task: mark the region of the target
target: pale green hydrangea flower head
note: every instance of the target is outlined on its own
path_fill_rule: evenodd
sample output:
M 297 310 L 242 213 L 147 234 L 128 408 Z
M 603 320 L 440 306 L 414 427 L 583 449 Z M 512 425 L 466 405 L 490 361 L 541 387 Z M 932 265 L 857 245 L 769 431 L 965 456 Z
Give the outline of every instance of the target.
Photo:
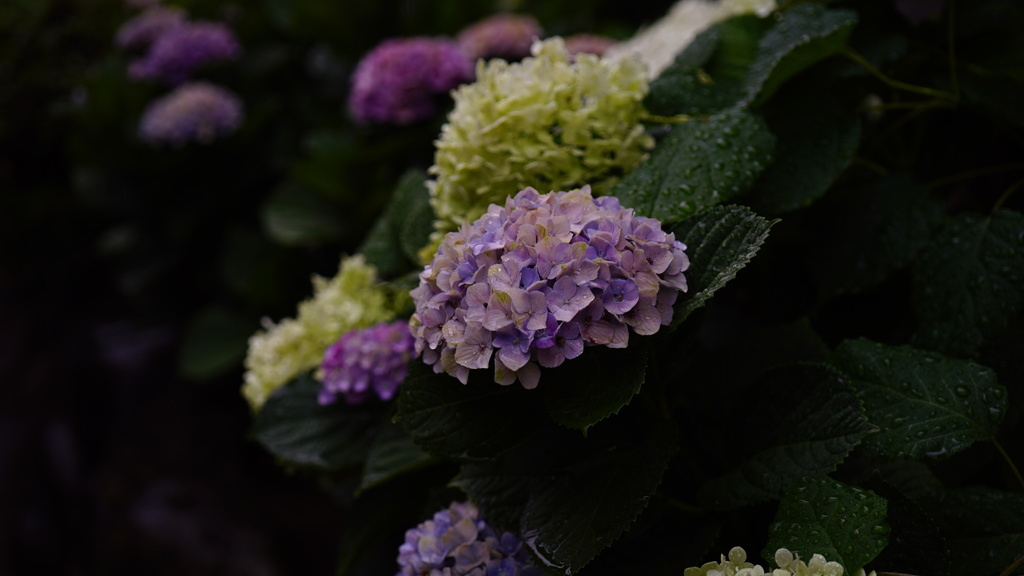
M 655 143 L 639 121 L 644 111 L 641 102 L 648 92 L 647 70 L 637 59 L 627 58 L 611 63 L 589 53 L 570 57 L 560 37 L 534 43 L 531 56 L 516 64 L 497 59 L 477 62 L 477 80 L 454 91 L 455 104 L 436 144 L 435 164 L 428 171 L 437 178 L 429 182 L 431 201 L 438 219 L 432 246 L 436 246 L 444 232 L 455 230 L 464 222 L 473 222 L 493 203 L 503 204 L 506 198 L 529 186 L 543 192 L 574 189 L 589 183 L 596 195 L 607 193 L 618 180 L 643 159 Z
M 299 304 L 297 317 L 285 319 L 276 324 L 264 318 L 264 329 L 251 337 L 245 362 L 243 393 L 253 410 L 258 410 L 273 391 L 304 371 L 319 365 L 327 348 L 346 332 L 393 320 L 402 304 L 399 300 L 409 296 L 394 293 L 378 282 L 376 268 L 365 263 L 363 256 L 354 256 L 342 260 L 339 272 L 333 279 L 313 276 L 314 294 L 311 298 Z
M 809 562 L 802 561 L 788 549 L 781 548 L 775 552 L 775 563 L 780 567 L 767 572 L 762 566 L 747 562 L 747 555 L 744 549 L 740 547 L 733 547 L 728 554 L 728 558 L 721 556 L 719 562 L 709 562 L 699 567 L 689 567 L 684 572 L 684 576 L 843 576 L 844 572 L 842 565 L 833 561 L 827 561 L 821 554 L 814 554 Z M 855 576 L 877 576 L 874 571 L 867 575 L 862 568 Z

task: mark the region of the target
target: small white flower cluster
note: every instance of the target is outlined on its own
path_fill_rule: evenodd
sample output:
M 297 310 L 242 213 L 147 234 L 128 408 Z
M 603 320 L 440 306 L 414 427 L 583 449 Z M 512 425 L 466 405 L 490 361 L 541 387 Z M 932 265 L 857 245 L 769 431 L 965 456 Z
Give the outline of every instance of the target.
M 728 554 L 728 558 L 721 556 L 719 562 L 709 562 L 699 567 L 689 567 L 684 572 L 684 576 L 843 576 L 844 570 L 839 562 L 827 561 L 821 554 L 815 554 L 806 563 L 788 549 L 782 548 L 776 551 L 774 559 L 779 568 L 769 571 L 761 566 L 747 562 L 747 554 L 742 547 L 733 547 Z M 856 576 L 877 576 L 874 571 L 866 575 L 864 569 L 860 569 Z

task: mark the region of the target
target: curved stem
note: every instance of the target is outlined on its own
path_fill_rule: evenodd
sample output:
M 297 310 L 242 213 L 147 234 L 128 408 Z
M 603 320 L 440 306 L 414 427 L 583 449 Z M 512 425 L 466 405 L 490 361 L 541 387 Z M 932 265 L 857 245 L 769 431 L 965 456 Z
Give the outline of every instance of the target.
M 1017 469 L 1009 455 L 995 438 L 992 438 L 992 443 L 1008 465 L 1021 487 L 1024 488 L 1024 477 L 1022 477 L 1021 472 Z
M 1013 571 L 1019 567 L 1024 563 L 1024 554 L 1019 557 L 1000 574 L 1000 576 L 1011 576 Z
M 951 93 L 940 90 L 914 85 L 890 78 L 878 70 L 859 54 L 848 47 L 842 50 L 841 53 L 855 62 L 867 71 L 886 84 L 893 88 L 925 95 L 931 96 L 937 99 L 955 101 L 957 98 L 956 94 Z
M 993 207 L 992 212 L 993 214 L 998 211 L 1010 196 L 1024 185 L 1024 178 L 1018 180 L 1003 192 Z
M 986 167 L 963 172 L 943 177 L 930 181 L 924 185 L 924 189 L 934 189 L 949 184 L 971 179 L 977 177 L 1001 173 L 1020 169 L 1024 169 L 1024 163 L 1017 162 Z

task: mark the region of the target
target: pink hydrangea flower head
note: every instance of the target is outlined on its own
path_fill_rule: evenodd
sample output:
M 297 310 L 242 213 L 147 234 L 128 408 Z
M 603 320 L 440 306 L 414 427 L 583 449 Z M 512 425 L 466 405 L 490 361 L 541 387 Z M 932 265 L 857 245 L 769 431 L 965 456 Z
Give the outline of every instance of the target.
M 157 80 L 173 85 L 179 84 L 187 80 L 196 70 L 210 64 L 232 60 L 239 56 L 241 49 L 231 29 L 222 23 L 212 22 L 194 22 L 173 27 L 167 30 L 154 40 L 147 55 L 129 65 L 129 76 L 135 79 Z
M 118 46 L 128 49 L 133 48 L 146 48 L 167 31 L 175 27 L 185 24 L 187 16 L 183 9 L 175 7 L 155 5 L 138 14 L 123 24 L 116 34 L 115 41 Z
M 355 122 L 405 125 L 429 118 L 439 111 L 437 97 L 472 79 L 474 73 L 472 63 L 453 41 L 441 38 L 415 37 L 386 40 L 364 56 L 352 74 L 349 98 L 349 110 Z
M 587 346 L 627 347 L 630 332 L 648 336 L 671 322 L 674 304 L 679 292 L 688 289 L 683 272 L 690 266 L 684 244 L 662 230 L 659 220 L 637 216 L 611 196 L 594 198 L 586 186 L 574 191 L 543 194 L 527 187 L 500 206 L 492 204 L 485 215 L 445 236 L 431 263 L 420 274 L 420 285 L 411 292 L 417 309 L 409 322 L 418 355 L 438 373 L 444 371 L 466 384 L 470 371 L 494 367 L 494 381 L 506 385 L 519 381 L 526 389 L 538 386 L 541 367 L 552 368 L 579 356 Z
M 179 147 L 189 142 L 208 143 L 215 139 L 234 132 L 243 120 L 243 105 L 240 99 L 230 91 L 206 82 L 193 82 L 181 85 L 170 93 L 152 102 L 144 113 L 139 126 L 139 137 L 153 145 L 166 144 Z
M 457 39 L 459 45 L 471 60 L 499 57 L 508 59 L 517 60 L 529 55 L 533 41 L 541 37 L 544 32 L 535 18 L 526 15 L 498 14 L 479 21 L 465 28 L 458 34 Z
M 486 523 L 475 506 L 469 502 L 452 503 L 449 507 L 434 514 L 432 518 L 407 531 L 404 542 L 399 548 L 397 576 L 449 575 L 460 574 L 470 576 L 542 576 L 543 572 L 533 565 L 527 551 L 517 537 L 508 532 L 500 533 Z
M 330 404 L 342 395 L 348 404 L 360 404 L 374 396 L 384 400 L 392 399 L 407 374 L 407 366 L 413 355 L 414 341 L 408 329 L 408 321 L 403 320 L 387 323 L 380 323 L 365 329 L 349 331 L 326 351 L 318 376 L 324 386 L 319 397 L 320 404 Z

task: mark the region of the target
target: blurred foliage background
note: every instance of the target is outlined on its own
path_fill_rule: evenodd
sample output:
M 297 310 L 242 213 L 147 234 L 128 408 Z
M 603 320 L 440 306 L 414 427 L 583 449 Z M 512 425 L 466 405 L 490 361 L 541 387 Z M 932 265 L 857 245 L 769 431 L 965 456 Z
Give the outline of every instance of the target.
M 230 88 L 244 100 L 246 117 L 240 132 L 211 144 L 160 149 L 137 138 L 138 121 L 147 104 L 168 90 L 160 84 L 128 80 L 126 69 L 134 55 L 114 46 L 116 29 L 136 12 L 119 0 L 6 0 L 0 4 L 0 574 L 330 574 L 338 535 L 345 521 L 345 502 L 286 474 L 245 436 L 251 416 L 239 393 L 245 344 L 264 316 L 279 320 L 310 292 L 310 274 L 333 275 L 340 255 L 356 250 L 404 170 L 429 166 L 442 119 L 400 128 L 352 125 L 345 110 L 348 77 L 360 57 L 382 40 L 394 36 L 455 35 L 462 27 L 499 10 L 534 14 L 548 34 L 599 33 L 622 39 L 663 14 L 671 3 L 536 1 L 387 0 L 361 3 L 320 0 L 263 0 L 247 3 L 189 0 L 177 2 L 192 18 L 223 21 L 233 28 L 244 50 L 241 59 L 201 71 L 202 77 Z

